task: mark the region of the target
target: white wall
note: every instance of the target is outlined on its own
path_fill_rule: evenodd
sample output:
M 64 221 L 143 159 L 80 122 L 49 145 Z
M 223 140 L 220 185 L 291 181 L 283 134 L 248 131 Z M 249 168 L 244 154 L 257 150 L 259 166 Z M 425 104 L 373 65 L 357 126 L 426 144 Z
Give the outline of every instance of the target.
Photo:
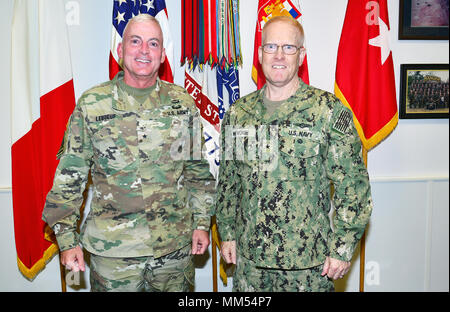
M 449 196 L 448 186 L 449 160 L 449 119 L 437 120 L 400 120 L 396 129 L 385 141 L 369 152 L 368 165 L 374 202 L 374 212 L 367 230 L 366 247 L 366 291 L 449 291 L 449 226 L 448 222 Z M 0 52 L 0 57 L 4 65 L 0 75 L 0 93 L 2 97 L 0 120 L 0 175 L 0 262 L 0 291 L 60 291 L 58 258 L 51 261 L 45 270 L 31 283 L 21 276 L 17 268 L 14 241 L 11 195 L 10 150 L 10 88 L 9 77 L 10 55 L 10 27 L 12 14 L 13 0 L 3 0 L 0 5 L 4 17 L 0 21 L 0 32 L 3 43 Z M 80 8 L 80 24 L 69 27 L 75 89 L 77 98 L 90 86 L 108 80 L 108 63 L 112 0 L 76 0 Z M 334 77 L 337 49 L 347 1 L 343 0 L 301 0 L 311 85 L 333 92 Z M 399 0 L 388 0 L 391 31 L 391 47 L 393 54 L 397 93 L 400 85 L 400 63 L 449 63 L 448 41 L 401 41 L 397 39 L 398 30 Z M 255 28 L 257 0 L 240 0 L 241 41 L 244 65 L 240 70 L 241 95 L 244 95 L 256 89 L 250 77 L 253 51 L 253 37 Z M 175 44 L 175 64 L 180 60 L 180 44 L 181 16 L 179 0 L 166 0 L 171 29 Z M 212 291 L 211 255 L 198 259 L 197 281 L 197 291 Z M 337 290 L 358 291 L 359 271 L 359 254 L 355 254 L 353 267 L 347 279 L 338 283 Z M 175 67 L 175 83 L 183 86 L 184 68 Z M 219 291 L 230 291 L 231 287 L 223 287 L 219 280 Z

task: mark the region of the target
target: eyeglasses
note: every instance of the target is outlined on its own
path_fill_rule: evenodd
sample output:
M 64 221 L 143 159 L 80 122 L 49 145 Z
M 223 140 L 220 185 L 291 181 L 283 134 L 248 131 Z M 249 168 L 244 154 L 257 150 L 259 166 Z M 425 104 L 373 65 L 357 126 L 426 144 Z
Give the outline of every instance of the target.
M 302 47 L 298 47 L 294 45 L 289 44 L 281 45 L 281 46 L 276 44 L 268 43 L 263 45 L 262 44 L 263 51 L 270 54 L 273 54 L 277 52 L 279 47 L 281 47 L 284 54 L 288 55 L 292 55 L 296 53 Z

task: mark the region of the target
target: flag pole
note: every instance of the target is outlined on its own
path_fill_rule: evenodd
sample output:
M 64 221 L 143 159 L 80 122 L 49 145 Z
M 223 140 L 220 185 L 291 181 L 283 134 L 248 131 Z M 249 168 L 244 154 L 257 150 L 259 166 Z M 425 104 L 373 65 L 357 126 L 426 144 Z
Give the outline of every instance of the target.
M 61 281 L 61 291 L 63 292 L 67 292 L 66 282 L 65 277 L 65 268 L 62 264 L 59 258 L 60 277 Z
M 360 292 L 364 292 L 364 288 L 365 270 L 365 240 L 366 232 L 364 231 L 360 241 L 360 271 L 359 290 Z M 367 169 L 367 159 L 368 151 L 364 146 L 362 147 L 363 157 L 364 163 Z
M 213 237 L 213 233 L 211 230 L 211 237 L 212 245 L 211 243 L 212 249 L 212 255 L 213 281 L 213 292 L 217 292 L 218 291 L 217 270 L 217 246 L 215 241 Z M 213 216 L 212 219 L 212 224 L 215 224 L 215 216 Z
M 362 237 L 361 236 L 360 245 L 360 279 L 359 290 L 360 292 L 364 292 L 364 287 L 365 267 L 365 230 Z

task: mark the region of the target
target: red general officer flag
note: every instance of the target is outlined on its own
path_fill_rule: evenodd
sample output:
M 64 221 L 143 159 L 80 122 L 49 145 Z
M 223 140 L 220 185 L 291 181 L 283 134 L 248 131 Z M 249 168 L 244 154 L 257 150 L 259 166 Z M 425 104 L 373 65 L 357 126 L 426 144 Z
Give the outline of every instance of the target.
M 154 16 L 158 21 L 161 27 L 163 33 L 164 45 L 166 56 L 165 62 L 161 66 L 159 72 L 160 79 L 173 83 L 173 71 L 174 67 L 173 56 L 173 42 L 168 21 L 168 16 L 166 8 L 166 4 L 164 0 L 114 0 L 113 7 L 111 42 L 111 48 L 109 60 L 109 73 L 110 79 L 113 79 L 114 77 L 121 69 L 120 61 L 117 52 L 117 46 L 122 40 L 123 32 L 129 20 L 135 16 L 141 14 L 148 14 Z
M 61 144 L 68 119 L 75 106 L 75 102 L 68 37 L 63 0 L 16 0 L 14 4 L 11 39 L 11 104 L 12 120 L 11 124 L 12 142 L 11 152 L 12 156 L 12 192 L 14 215 L 14 225 L 18 267 L 25 277 L 32 280 L 45 266 L 58 249 L 56 245 L 47 240 L 46 225 L 41 219 L 47 193 L 51 188 L 58 161 L 56 157 Z
M 254 46 L 254 51 L 252 73 L 252 78 L 259 90 L 266 82 L 258 57 L 258 49 L 262 44 L 261 40 L 262 30 L 265 23 L 273 17 L 283 15 L 289 16 L 300 21 L 301 14 L 299 4 L 294 5 L 295 0 L 259 0 L 258 5 L 258 17 L 256 26 Z M 309 78 L 307 60 L 306 54 L 304 60 L 299 68 L 298 75 L 305 83 L 309 84 Z
M 355 124 L 365 149 L 369 150 L 380 142 L 396 127 L 398 119 L 394 73 L 393 68 L 393 59 L 389 44 L 389 23 L 387 1 L 383 0 L 372 1 L 366 0 L 349 0 L 339 45 L 336 70 L 335 93 L 347 107 L 353 111 Z

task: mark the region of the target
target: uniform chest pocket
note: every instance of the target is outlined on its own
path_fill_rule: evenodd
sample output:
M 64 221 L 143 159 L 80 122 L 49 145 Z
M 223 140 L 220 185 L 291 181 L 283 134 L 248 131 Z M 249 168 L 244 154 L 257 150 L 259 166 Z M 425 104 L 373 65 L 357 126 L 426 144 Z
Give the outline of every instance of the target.
M 287 178 L 291 180 L 315 180 L 318 175 L 319 177 L 321 170 L 320 142 L 315 140 L 288 136 L 289 137 L 281 137 L 279 145 L 280 156 L 279 159 L 280 171 L 284 173 Z
M 99 166 L 104 172 L 108 176 L 114 175 L 120 171 L 131 169 L 136 164 L 136 159 L 133 152 L 133 148 L 137 146 L 136 129 L 135 121 L 132 117 L 128 119 L 116 119 L 97 123 L 95 129 L 97 130 L 93 136 L 93 140 L 94 152 L 97 157 Z
M 181 160 L 189 160 L 191 149 L 191 126 L 189 122 L 189 117 L 174 115 L 165 115 L 167 114 L 147 119 L 142 119 L 138 121 L 137 133 L 138 137 L 140 156 L 143 162 L 166 163 Z
M 258 172 L 258 162 L 256 161 L 246 161 L 238 160 L 236 161 L 237 169 L 237 173 L 241 178 L 247 182 L 251 179 L 252 174 Z

